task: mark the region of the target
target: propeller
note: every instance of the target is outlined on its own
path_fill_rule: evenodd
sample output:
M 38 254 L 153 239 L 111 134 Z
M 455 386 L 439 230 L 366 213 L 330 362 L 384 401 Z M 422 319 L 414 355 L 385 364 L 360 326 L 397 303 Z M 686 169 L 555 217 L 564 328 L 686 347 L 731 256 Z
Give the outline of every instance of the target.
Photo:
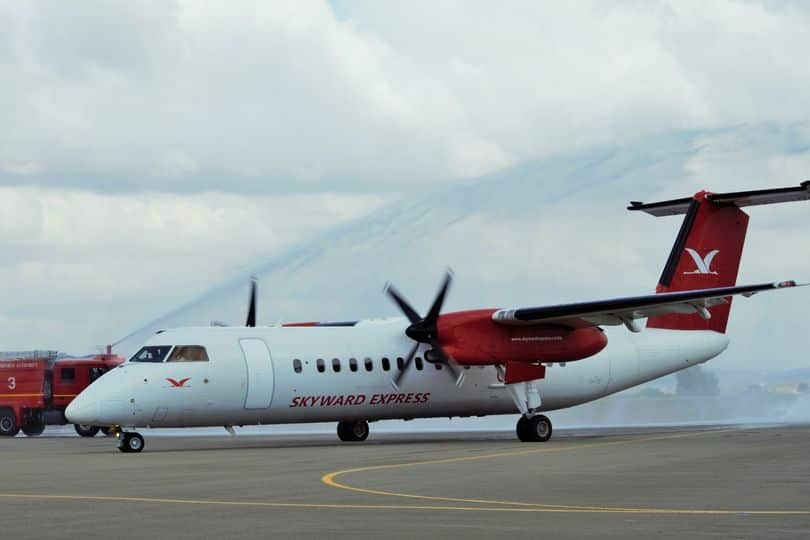
M 257 287 L 257 279 L 255 276 L 251 276 L 251 283 L 250 292 L 249 305 L 246 323 L 246 327 L 256 327 L 256 309 Z
M 406 335 L 416 342 L 406 358 L 402 370 L 398 371 L 393 380 L 394 387 L 398 388 L 400 382 L 411 365 L 418 349 L 422 343 L 428 344 L 433 348 L 425 353 L 426 359 L 432 363 L 442 364 L 456 380 L 458 385 L 462 380 L 457 370 L 443 349 L 438 339 L 438 329 L 437 325 L 441 310 L 452 279 L 452 272 L 448 271 L 445 276 L 437 295 L 426 316 L 423 319 L 391 283 L 387 285 L 385 291 L 397 305 L 411 323 L 405 331 Z M 433 358 L 428 360 L 428 354 Z

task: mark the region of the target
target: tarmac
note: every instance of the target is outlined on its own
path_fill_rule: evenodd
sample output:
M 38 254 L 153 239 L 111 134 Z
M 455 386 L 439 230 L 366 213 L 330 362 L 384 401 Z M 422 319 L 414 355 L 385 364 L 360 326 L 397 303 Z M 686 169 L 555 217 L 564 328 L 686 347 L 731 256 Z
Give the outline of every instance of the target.
M 549 443 L 519 443 L 512 434 L 478 432 L 374 434 L 364 443 L 339 443 L 334 435 L 148 437 L 142 454 L 119 454 L 114 439 L 58 436 L 0 439 L 0 538 L 210 538 L 365 537 L 522 538 L 546 536 L 557 538 L 810 538 L 810 426 L 613 429 L 558 431 Z

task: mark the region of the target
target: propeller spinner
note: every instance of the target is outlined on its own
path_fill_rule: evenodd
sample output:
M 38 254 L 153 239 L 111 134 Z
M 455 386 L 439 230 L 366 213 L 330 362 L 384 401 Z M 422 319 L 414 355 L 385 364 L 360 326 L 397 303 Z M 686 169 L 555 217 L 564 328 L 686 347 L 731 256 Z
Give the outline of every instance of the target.
M 426 359 L 432 363 L 443 364 L 459 385 L 462 379 L 456 368 L 450 361 L 449 357 L 442 348 L 438 338 L 438 329 L 437 325 L 443 303 L 452 280 L 452 272 L 448 271 L 428 313 L 424 318 L 420 316 L 407 300 L 389 283 L 386 287 L 385 291 L 393 300 L 402 311 L 411 323 L 405 331 L 406 335 L 416 342 L 406 358 L 402 370 L 398 371 L 393 380 L 394 387 L 398 388 L 400 382 L 411 365 L 418 349 L 422 343 L 429 344 L 432 348 L 426 352 Z

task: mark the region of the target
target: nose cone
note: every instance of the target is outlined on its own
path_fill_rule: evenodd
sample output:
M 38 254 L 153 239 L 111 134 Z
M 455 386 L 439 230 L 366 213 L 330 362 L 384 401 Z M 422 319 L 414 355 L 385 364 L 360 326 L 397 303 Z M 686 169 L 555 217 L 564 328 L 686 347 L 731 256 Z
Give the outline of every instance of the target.
M 86 425 L 93 425 L 99 422 L 100 412 L 100 403 L 92 394 L 92 392 L 85 390 L 72 400 L 65 411 L 65 416 L 70 423 Z
M 84 390 L 66 408 L 65 415 L 69 423 L 100 426 L 109 425 L 131 425 L 133 421 L 139 420 L 135 418 L 136 408 L 129 403 L 134 403 L 134 398 L 126 399 L 130 395 L 128 381 L 125 370 L 117 369 L 106 374 Z

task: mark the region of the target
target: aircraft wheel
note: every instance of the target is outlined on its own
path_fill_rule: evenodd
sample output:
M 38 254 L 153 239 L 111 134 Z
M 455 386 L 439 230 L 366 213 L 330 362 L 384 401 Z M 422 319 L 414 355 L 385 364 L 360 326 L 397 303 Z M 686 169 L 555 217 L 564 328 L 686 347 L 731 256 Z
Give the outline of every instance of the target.
M 549 440 L 552 434 L 552 425 L 550 420 L 545 415 L 539 415 L 530 419 L 531 433 L 534 441 L 545 442 Z
M 369 429 L 368 422 L 364 421 L 360 421 L 350 422 L 342 421 L 338 423 L 337 433 L 340 440 L 346 442 L 361 442 L 367 440 L 369 433 Z
M 142 451 L 144 447 L 144 439 L 140 434 L 127 432 L 128 433 L 122 433 L 118 449 L 125 453 L 138 453 Z
M 106 427 L 100 427 L 99 429 L 102 434 L 107 437 L 111 436 L 115 434 L 112 428 L 108 426 L 104 426 Z
M 529 425 L 529 421 L 526 417 L 522 416 L 518 419 L 516 427 L 516 432 L 518 439 L 522 442 L 532 442 L 531 433 L 530 434 L 531 426 Z
M 78 424 L 74 424 L 74 428 L 77 433 L 78 434 L 83 437 L 94 437 L 99 431 L 99 427 L 95 426 L 84 425 Z
M 19 426 L 17 425 L 16 418 L 13 412 L 14 411 L 7 410 L 0 412 L 0 436 L 5 436 L 14 437 L 19 431 Z
M 521 417 L 518 421 L 516 429 L 518 439 L 523 442 L 545 442 L 550 439 L 552 432 L 552 425 L 550 420 L 544 415 L 538 415 L 531 418 Z
M 28 436 L 40 436 L 44 431 L 46 425 L 42 422 L 31 422 L 22 426 L 22 431 Z

